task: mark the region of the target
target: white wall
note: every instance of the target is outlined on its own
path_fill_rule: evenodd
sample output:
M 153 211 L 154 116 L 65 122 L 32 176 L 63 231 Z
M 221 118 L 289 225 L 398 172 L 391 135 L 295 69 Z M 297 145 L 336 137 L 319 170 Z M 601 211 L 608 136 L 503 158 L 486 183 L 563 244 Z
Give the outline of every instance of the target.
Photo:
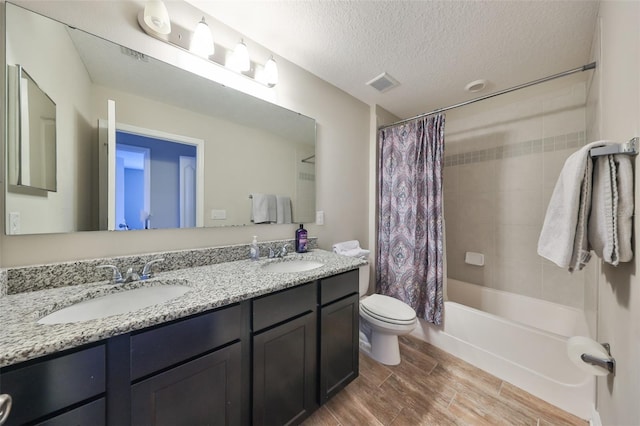
M 591 118 L 588 129 L 592 137 L 624 141 L 640 134 L 640 2 L 602 1 L 600 5 L 599 22 L 592 52 L 599 64 L 589 92 L 587 116 Z M 640 281 L 637 276 L 640 263 L 638 256 L 640 234 L 636 219 L 634 239 L 634 260 L 615 268 L 601 263 L 597 285 L 598 291 L 598 341 L 611 343 L 611 353 L 616 359 L 616 376 L 598 377 L 597 382 L 597 408 L 603 425 L 640 425 L 640 379 L 638 373 L 638 363 L 640 355 Z M 640 208 L 640 180 L 636 166 L 635 183 L 635 212 Z
M 316 171 L 316 209 L 325 211 L 325 226 L 307 224 L 311 236 L 317 236 L 321 247 L 329 249 L 334 242 L 358 238 L 368 246 L 369 218 L 368 214 L 369 190 L 368 154 L 369 150 L 369 107 L 338 89 L 282 58 L 277 58 L 281 83 L 270 91 L 277 104 L 317 119 Z M 238 228 L 213 228 L 182 230 L 162 230 L 122 232 L 87 232 L 58 235 L 4 236 L 0 237 L 2 266 L 26 265 L 105 256 L 132 254 L 250 242 L 252 235 L 257 235 L 261 241 L 293 237 L 297 225 L 258 225 Z M 43 12 L 57 19 L 171 63 L 184 63 L 184 52 L 176 52 L 166 45 L 147 36 L 138 28 L 137 13 L 143 6 L 144 2 L 77 1 L 73 2 L 49 2 L 27 1 L 19 3 L 30 9 Z M 167 2 L 172 18 L 197 22 L 203 14 L 183 2 Z M 265 62 L 270 52 L 245 37 L 253 59 L 259 62 Z M 228 39 L 238 39 L 240 35 L 221 25 L 212 17 L 207 17 L 207 22 Z

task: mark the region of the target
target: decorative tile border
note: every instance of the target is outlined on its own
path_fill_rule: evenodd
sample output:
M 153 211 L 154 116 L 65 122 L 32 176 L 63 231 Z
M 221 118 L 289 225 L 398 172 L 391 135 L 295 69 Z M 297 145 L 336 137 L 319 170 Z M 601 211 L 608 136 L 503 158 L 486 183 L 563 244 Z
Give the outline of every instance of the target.
M 110 280 L 113 274 L 110 270 L 96 269 L 97 266 L 106 264 L 115 265 L 123 274 L 129 267 L 139 272 L 147 261 L 164 257 L 164 261 L 154 267 L 161 271 L 169 271 L 247 259 L 249 252 L 250 244 L 238 245 L 155 253 L 140 255 L 97 259 L 33 266 L 10 268 L 0 271 L 0 296 L 25 292 Z M 285 244 L 290 244 L 293 252 L 294 240 L 279 240 L 259 243 L 261 257 L 268 256 L 269 248 L 273 245 L 280 247 Z M 309 249 L 317 248 L 317 237 L 310 237 L 309 242 Z
M 8 291 L 7 284 L 7 274 L 6 270 L 0 270 L 0 297 L 7 295 Z
M 581 131 L 541 139 L 530 140 L 491 148 L 444 156 L 444 166 L 447 167 L 501 159 L 529 155 L 537 153 L 556 151 L 572 148 L 578 148 L 586 144 L 585 132 Z

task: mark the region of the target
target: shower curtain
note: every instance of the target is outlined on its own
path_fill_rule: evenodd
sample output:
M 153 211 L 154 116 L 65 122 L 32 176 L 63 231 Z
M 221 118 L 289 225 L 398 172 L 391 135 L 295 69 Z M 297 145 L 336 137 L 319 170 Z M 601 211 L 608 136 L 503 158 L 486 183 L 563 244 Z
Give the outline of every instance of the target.
M 402 300 L 413 308 L 419 317 L 438 325 L 442 322 L 443 304 L 444 246 L 443 235 L 444 231 L 442 207 L 442 167 L 444 147 L 444 115 L 440 114 L 383 129 L 379 133 L 378 186 L 378 225 L 376 267 L 376 283 L 378 292 Z

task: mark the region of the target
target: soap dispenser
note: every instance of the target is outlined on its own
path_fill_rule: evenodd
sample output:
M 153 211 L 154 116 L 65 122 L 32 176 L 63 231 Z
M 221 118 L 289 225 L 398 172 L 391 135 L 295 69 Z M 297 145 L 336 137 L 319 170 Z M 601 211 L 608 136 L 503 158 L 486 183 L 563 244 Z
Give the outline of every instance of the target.
M 258 244 L 257 240 L 257 236 L 253 236 L 253 240 L 250 247 L 250 259 L 255 261 L 259 260 L 260 256 Z
M 303 228 L 303 224 L 300 224 L 299 228 L 295 234 L 295 249 L 297 253 L 303 253 L 307 252 L 307 230 Z

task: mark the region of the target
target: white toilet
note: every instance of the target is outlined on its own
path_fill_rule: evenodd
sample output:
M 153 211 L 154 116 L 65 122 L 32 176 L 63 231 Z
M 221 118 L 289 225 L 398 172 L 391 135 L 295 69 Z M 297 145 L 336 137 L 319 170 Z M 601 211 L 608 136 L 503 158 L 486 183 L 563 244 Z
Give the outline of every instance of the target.
M 369 285 L 369 265 L 364 265 L 360 270 L 360 349 L 378 362 L 388 365 L 397 365 L 401 362 L 399 349 L 398 336 L 410 333 L 417 326 L 417 319 L 415 311 L 407 304 L 395 298 L 378 294 L 366 295 Z

